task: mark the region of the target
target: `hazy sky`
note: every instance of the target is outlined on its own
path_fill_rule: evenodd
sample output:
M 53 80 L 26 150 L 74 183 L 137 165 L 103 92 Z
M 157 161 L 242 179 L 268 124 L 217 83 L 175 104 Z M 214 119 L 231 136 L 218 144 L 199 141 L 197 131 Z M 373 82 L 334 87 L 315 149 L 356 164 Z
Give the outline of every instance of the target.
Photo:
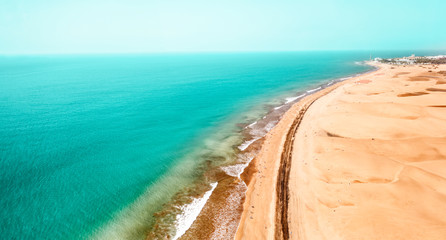
M 361 49 L 370 50 L 405 49 L 409 50 L 422 49 L 446 49 L 446 0 L 257 0 L 161 0 L 157 1 L 151 0 L 0 0 L 0 54 L 43 53 L 87 53 L 138 52 L 258 51 L 316 50 L 352 50 Z

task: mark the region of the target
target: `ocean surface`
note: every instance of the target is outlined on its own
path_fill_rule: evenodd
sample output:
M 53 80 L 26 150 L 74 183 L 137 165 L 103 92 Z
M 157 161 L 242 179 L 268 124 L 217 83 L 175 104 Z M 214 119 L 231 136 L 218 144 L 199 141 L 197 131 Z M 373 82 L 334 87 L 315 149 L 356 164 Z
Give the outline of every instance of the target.
M 202 178 L 208 180 L 207 188 L 190 195 L 191 203 L 178 209 L 170 218 L 173 226 L 172 235 L 180 236 L 178 228 L 186 230 L 195 216 L 219 181 L 204 176 L 210 169 L 235 163 L 233 150 L 246 148 L 247 141 L 241 132 L 244 127 L 260 119 L 273 109 L 297 100 L 299 95 L 307 94 L 324 83 L 370 70 L 362 61 L 370 59 L 370 52 L 291 52 L 285 53 L 160 54 L 140 55 L 84 55 L 0 56 L 0 207 L 0 239 L 144 239 L 154 226 L 158 213 L 183 192 Z M 382 57 L 409 55 L 413 52 L 378 53 Z M 182 218 L 176 217 L 185 211 L 190 211 Z

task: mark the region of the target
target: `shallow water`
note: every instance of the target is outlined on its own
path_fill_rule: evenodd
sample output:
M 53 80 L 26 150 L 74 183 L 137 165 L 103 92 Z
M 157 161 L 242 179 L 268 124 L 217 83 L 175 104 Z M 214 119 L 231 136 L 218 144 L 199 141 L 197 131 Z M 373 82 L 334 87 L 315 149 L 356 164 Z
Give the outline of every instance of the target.
M 0 185 L 1 193 L 0 234 L 1 239 L 81 239 L 92 238 L 142 239 L 156 221 L 152 214 L 162 211 L 167 203 L 201 178 L 212 183 L 214 176 L 203 175 L 214 167 L 231 165 L 238 154 L 233 151 L 243 143 L 242 124 L 248 124 L 258 120 L 270 110 L 312 88 L 317 88 L 321 83 L 368 70 L 368 66 L 355 63 L 369 58 L 369 52 L 296 52 L 288 53 L 190 54 L 33 56 L 0 56 Z M 207 185 L 185 194 L 200 196 L 212 188 Z M 408 53 L 381 53 L 382 57 L 409 55 Z M 173 223 L 181 209 L 169 216 Z

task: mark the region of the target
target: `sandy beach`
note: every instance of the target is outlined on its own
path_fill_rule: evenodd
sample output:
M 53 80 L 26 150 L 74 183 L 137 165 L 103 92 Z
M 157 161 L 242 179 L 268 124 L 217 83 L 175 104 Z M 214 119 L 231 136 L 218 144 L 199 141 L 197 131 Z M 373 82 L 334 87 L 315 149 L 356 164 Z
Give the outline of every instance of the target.
M 393 66 L 370 62 L 380 69 L 334 85 L 304 98 L 287 111 L 281 120 L 266 136 L 260 152 L 244 174 L 249 182 L 240 223 L 235 239 L 446 239 L 446 141 L 446 65 Z

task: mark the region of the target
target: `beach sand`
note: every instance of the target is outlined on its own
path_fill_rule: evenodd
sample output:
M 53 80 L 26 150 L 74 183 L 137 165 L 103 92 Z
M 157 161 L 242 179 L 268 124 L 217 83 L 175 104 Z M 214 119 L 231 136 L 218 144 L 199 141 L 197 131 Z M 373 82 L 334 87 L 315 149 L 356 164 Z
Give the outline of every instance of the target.
M 250 166 L 244 177 L 250 179 L 239 227 L 235 239 L 416 239 L 446 239 L 446 147 L 446 65 L 394 66 L 373 63 L 379 70 L 339 83 L 307 97 L 295 104 L 266 136 L 260 152 Z

